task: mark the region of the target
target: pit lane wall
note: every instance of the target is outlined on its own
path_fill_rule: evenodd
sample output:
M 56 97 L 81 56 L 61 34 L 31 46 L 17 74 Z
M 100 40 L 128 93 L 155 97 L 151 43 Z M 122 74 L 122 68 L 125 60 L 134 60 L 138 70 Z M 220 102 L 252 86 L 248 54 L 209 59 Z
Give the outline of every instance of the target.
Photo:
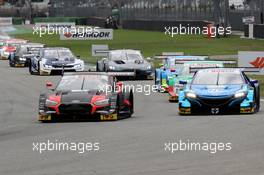
M 164 32 L 165 30 L 164 28 L 169 26 L 178 27 L 179 27 L 181 23 L 181 26 L 188 27 L 199 27 L 201 28 L 207 26 L 207 25 L 213 23 L 208 21 L 190 20 L 185 20 L 179 21 L 177 20 L 173 21 L 155 20 L 157 21 L 149 20 L 124 20 L 123 19 L 122 24 L 123 29 L 130 29 L 141 30 L 156 31 L 160 31 Z

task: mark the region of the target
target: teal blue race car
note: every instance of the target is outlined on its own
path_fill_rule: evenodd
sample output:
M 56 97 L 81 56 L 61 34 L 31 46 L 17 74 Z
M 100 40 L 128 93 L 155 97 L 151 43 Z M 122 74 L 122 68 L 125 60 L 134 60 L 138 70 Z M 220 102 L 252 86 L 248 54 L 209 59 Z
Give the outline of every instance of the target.
M 207 69 L 198 70 L 195 74 L 191 83 L 185 85 L 183 89 L 179 93 L 179 114 L 182 115 L 207 114 L 217 115 L 222 114 L 250 114 L 258 112 L 260 108 L 260 86 L 258 81 L 249 79 L 250 78 L 244 73 L 248 71 L 244 68 L 211 68 Z
M 162 59 L 163 59 L 163 63 L 159 65 L 161 66 L 155 70 L 155 84 L 157 87 L 159 92 L 167 92 L 168 90 L 169 85 L 168 85 L 170 76 L 171 77 L 174 77 L 178 72 L 178 67 L 177 61 L 189 61 L 200 60 L 204 60 L 208 57 L 204 56 L 163 56 Z

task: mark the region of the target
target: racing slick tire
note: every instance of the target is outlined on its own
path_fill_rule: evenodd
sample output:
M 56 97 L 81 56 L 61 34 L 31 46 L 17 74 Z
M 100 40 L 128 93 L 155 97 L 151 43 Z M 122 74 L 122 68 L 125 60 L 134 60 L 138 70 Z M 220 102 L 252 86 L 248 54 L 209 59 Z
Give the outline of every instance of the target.
M 33 73 L 31 60 L 29 60 L 29 73 L 32 75 L 37 75 L 39 73 L 34 72 Z
M 9 63 L 10 67 L 15 67 L 15 62 L 10 60 L 9 58 Z
M 254 113 L 255 113 L 259 112 L 260 108 L 260 89 L 259 84 L 256 88 L 256 92 L 254 93 L 256 93 L 255 102 L 255 106 Z
M 97 60 L 96 65 L 96 72 L 100 72 L 99 68 L 99 64 Z
M 51 121 L 53 121 L 53 117 L 52 115 L 48 115 L 44 114 L 45 108 L 46 95 L 45 93 L 41 93 L 39 99 L 39 108 L 38 106 L 39 114 L 39 118 L 38 120 L 43 123 L 53 122 Z
M 121 120 L 126 118 L 130 118 L 131 117 L 133 112 L 132 113 L 131 108 L 127 109 L 121 109 L 121 100 L 125 100 L 126 99 L 122 99 L 118 94 L 117 99 L 116 108 L 117 120 Z
M 133 93 L 131 90 L 130 92 L 125 94 L 125 100 L 128 100 L 130 104 L 130 106 L 128 110 L 129 110 L 129 117 L 131 117 L 134 112 L 134 98 Z

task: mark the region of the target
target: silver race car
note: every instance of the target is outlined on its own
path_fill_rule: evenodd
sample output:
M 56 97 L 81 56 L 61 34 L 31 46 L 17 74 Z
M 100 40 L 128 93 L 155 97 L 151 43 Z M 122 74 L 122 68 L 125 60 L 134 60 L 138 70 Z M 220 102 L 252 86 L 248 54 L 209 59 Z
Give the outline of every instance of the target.
M 29 70 L 30 74 L 35 75 L 43 75 L 60 74 L 65 71 L 66 72 L 76 72 L 83 71 L 84 69 L 84 61 L 74 56 L 70 49 L 66 48 L 50 47 L 52 48 L 42 48 L 39 55 L 31 59 L 29 65 Z
M 109 50 L 111 51 L 107 51 L 107 58 L 103 58 L 103 59 L 97 62 L 96 68 L 98 72 L 135 72 L 135 78 L 153 79 L 154 75 L 153 70 L 153 66 L 146 60 L 144 58 L 140 51 L 136 50 Z

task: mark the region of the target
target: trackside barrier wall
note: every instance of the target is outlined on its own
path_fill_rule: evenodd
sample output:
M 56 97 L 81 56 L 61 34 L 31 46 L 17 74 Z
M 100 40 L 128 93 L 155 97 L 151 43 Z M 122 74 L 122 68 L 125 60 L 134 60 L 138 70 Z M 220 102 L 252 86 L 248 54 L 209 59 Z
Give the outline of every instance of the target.
M 256 25 L 253 25 L 253 37 L 256 38 L 264 39 L 264 24 L 260 24 Z M 245 37 L 249 37 L 249 25 L 245 25 L 244 28 L 244 35 Z
M 124 20 L 122 23 L 123 28 L 126 29 L 146 30 L 153 31 L 165 31 L 165 27 L 179 27 L 180 25 L 180 24 L 185 27 L 201 27 L 199 28 L 208 27 L 206 26 L 212 22 L 206 21 L 191 21 L 193 20 L 187 21 L 189 20 L 181 21 L 163 21 L 159 20 L 155 21 L 149 20 Z

